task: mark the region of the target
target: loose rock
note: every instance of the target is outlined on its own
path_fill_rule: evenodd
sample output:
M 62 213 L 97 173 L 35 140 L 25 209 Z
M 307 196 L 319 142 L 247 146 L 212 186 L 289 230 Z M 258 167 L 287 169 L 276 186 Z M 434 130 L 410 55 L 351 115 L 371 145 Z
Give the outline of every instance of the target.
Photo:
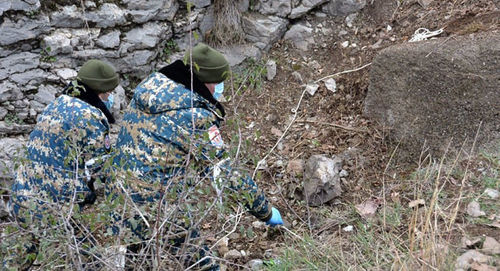
M 483 246 L 481 250 L 483 252 L 490 255 L 500 255 L 500 243 L 492 237 L 486 236 L 485 240 L 484 241 Z
M 266 68 L 267 72 L 266 77 L 269 81 L 273 80 L 276 75 L 277 71 L 276 62 L 273 60 L 268 60 L 266 64 Z
M 224 253 L 224 258 L 228 260 L 234 260 L 242 257 L 242 254 L 237 250 L 234 249 L 229 251 L 225 254 Z
M 476 201 L 472 201 L 472 202 L 468 204 L 467 209 L 467 214 L 473 217 L 478 217 L 486 215 L 485 212 L 480 210 L 480 206 L 478 202 Z
M 264 266 L 264 262 L 260 259 L 254 259 L 250 261 L 247 264 L 250 269 L 254 271 L 262 270 Z
M 311 96 L 315 96 L 314 95 L 318 89 L 319 87 L 319 85 L 315 83 L 310 83 L 306 85 L 305 91 L 308 92 Z
M 296 176 L 298 175 L 302 175 L 304 172 L 304 161 L 300 159 L 296 159 L 298 160 L 292 160 L 288 163 L 286 171 L 288 174 L 292 174 Z
M 330 78 L 324 81 L 324 83 L 326 88 L 334 93 L 337 91 L 336 83 L 335 79 L 331 78 Z
M 242 26 L 244 31 L 247 35 L 247 39 L 255 44 L 259 48 L 266 51 L 270 48 L 271 44 L 278 40 L 285 32 L 288 24 L 288 20 L 273 16 L 266 17 L 255 14 L 247 14 L 242 16 Z
M 470 250 L 465 253 L 457 258 L 455 266 L 458 269 L 468 270 L 468 268 L 470 268 L 472 263 L 487 263 L 490 259 L 491 257 L 485 255 L 475 250 Z
M 496 199 L 498 198 L 500 194 L 499 191 L 495 190 L 496 189 L 487 188 L 484 193 L 490 197 L 492 199 Z
M 307 51 L 310 44 L 314 43 L 313 32 L 312 28 L 299 24 L 294 24 L 286 33 L 284 37 L 285 40 L 288 40 L 292 42 L 296 48 L 303 51 Z
M 317 206 L 325 203 L 341 195 L 342 191 L 340 184 L 340 178 L 339 173 L 342 168 L 342 162 L 340 158 L 335 157 L 332 159 L 322 155 L 313 155 L 307 162 L 305 166 L 304 179 L 304 195 L 308 204 L 312 206 Z

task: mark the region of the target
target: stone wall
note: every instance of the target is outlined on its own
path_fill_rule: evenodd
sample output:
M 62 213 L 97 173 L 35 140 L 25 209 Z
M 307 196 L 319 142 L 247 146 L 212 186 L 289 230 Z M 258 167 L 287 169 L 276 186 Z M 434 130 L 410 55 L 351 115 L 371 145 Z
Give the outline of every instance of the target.
M 201 41 L 214 25 L 214 13 L 211 0 L 190 0 L 193 5 L 189 14 L 186 0 L 99 0 L 95 1 L 65 0 L 1 0 L 0 6 L 0 149 L 6 149 L 5 145 L 14 146 L 28 134 L 35 123 L 37 115 L 56 97 L 67 83 L 75 77 L 78 69 L 86 60 L 93 58 L 103 59 L 113 64 L 121 75 L 121 86 L 116 89 L 114 112 L 126 107 L 126 90 L 130 91 L 140 79 L 153 70 L 181 56 L 184 49 L 188 48 L 190 31 L 195 32 Z M 299 22 L 301 17 L 311 12 L 326 12 L 335 16 L 359 10 L 365 5 L 365 0 L 260 0 L 256 1 L 236 0 L 235 3 L 242 12 L 242 26 L 247 43 L 221 49 L 233 66 L 238 64 L 248 57 L 258 58 L 270 48 L 274 42 L 282 38 L 292 22 Z M 11 149 L 7 152 L 0 150 L 0 159 L 9 162 L 14 154 Z M 0 178 L 7 175 L 0 171 Z

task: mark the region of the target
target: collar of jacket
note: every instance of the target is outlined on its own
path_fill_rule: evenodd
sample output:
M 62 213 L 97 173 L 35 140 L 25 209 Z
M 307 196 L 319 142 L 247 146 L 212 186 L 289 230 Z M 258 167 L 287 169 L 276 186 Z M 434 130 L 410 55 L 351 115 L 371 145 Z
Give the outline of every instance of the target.
M 180 59 L 158 70 L 163 74 L 169 78 L 177 83 L 184 85 L 186 88 L 190 89 L 191 83 L 191 74 L 190 70 Z M 201 96 L 217 108 L 221 113 L 214 112 L 218 119 L 223 120 L 225 116 L 225 111 L 221 103 L 216 100 L 205 85 L 205 84 L 198 79 L 193 72 L 193 81 L 192 79 L 193 91 Z
M 108 122 L 112 124 L 116 122 L 113 116 L 101 99 L 99 97 L 95 91 L 81 82 L 76 80 L 70 82 L 66 88 L 64 89 L 63 94 L 77 98 L 101 110 L 107 118 Z

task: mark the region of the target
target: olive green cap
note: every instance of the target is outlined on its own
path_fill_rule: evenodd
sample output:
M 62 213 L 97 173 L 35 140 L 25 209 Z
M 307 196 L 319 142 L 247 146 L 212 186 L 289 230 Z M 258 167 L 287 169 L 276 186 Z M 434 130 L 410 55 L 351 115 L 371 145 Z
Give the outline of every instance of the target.
M 77 75 L 77 79 L 95 91 L 99 93 L 109 92 L 115 88 L 119 83 L 119 77 L 115 70 L 111 65 L 106 63 L 102 61 L 93 59 L 86 61 L 79 71 Z
M 211 47 L 203 43 L 199 43 L 194 47 L 192 49 L 192 60 L 194 68 L 193 72 L 201 82 L 206 83 L 219 83 L 223 81 L 228 77 L 229 73 L 229 64 L 225 57 L 222 54 Z M 188 50 L 185 55 L 184 59 L 184 63 L 189 66 L 190 63 L 190 57 L 189 55 L 190 51 Z

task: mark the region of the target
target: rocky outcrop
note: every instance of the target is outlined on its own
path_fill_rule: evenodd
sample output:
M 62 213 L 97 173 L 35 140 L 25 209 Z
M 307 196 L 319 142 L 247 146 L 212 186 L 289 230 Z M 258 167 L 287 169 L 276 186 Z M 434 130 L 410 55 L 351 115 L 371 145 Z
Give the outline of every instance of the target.
M 442 154 L 450 140 L 455 149 L 461 148 L 464 141 L 466 150 L 470 150 L 477 132 L 477 147 L 500 138 L 500 91 L 499 87 L 500 77 L 500 32 L 486 32 L 481 34 L 458 37 L 447 40 L 439 39 L 415 43 L 406 43 L 385 49 L 374 59 L 370 74 L 370 84 L 365 103 L 364 113 L 368 116 L 393 130 L 392 136 L 403 139 L 402 145 L 408 154 L 419 155 L 424 146 L 429 148 L 434 154 Z

